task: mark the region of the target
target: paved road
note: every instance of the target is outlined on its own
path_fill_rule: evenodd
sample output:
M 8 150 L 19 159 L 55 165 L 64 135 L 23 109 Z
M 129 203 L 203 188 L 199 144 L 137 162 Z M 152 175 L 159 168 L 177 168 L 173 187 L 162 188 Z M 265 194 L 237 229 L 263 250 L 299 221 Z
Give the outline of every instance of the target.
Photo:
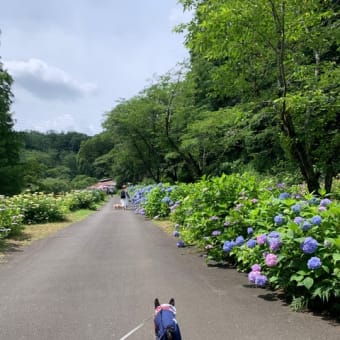
M 175 245 L 176 241 L 150 222 L 130 211 L 113 210 L 112 201 L 86 220 L 75 224 L 46 239 L 39 241 L 10 256 L 8 262 L 0 265 L 0 340 L 97 340 L 122 339 L 127 333 L 140 326 L 128 339 L 149 340 L 154 339 L 151 318 L 141 327 L 142 321 L 152 316 L 154 298 L 158 296 L 163 303 L 170 297 L 175 297 L 179 320 L 184 340 L 261 339 L 340 340 L 340 326 L 312 315 L 292 312 L 266 290 L 250 288 L 244 275 L 233 270 L 207 267 L 199 256 L 191 249 L 178 249 Z

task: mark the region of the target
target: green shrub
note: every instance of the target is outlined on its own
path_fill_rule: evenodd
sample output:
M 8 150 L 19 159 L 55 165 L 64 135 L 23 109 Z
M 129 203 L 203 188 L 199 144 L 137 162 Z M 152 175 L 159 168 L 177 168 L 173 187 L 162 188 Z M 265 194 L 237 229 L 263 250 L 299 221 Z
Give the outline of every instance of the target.
M 96 204 L 104 200 L 105 198 L 105 193 L 100 190 L 80 190 L 78 191 L 73 191 L 64 195 L 63 197 L 63 201 L 66 207 L 71 211 L 82 209 L 87 209 L 96 210 Z
M 34 224 L 51 222 L 62 221 L 65 219 L 66 210 L 61 199 L 56 197 L 52 194 L 46 194 L 39 192 L 34 193 L 27 193 L 19 195 L 14 196 L 8 199 L 9 202 L 20 209 L 20 212 L 23 216 L 23 224 Z
M 8 201 L 2 200 L 0 204 L 0 239 L 8 237 L 18 235 L 22 231 L 23 227 L 22 221 L 24 216 L 20 214 L 20 210 L 17 206 L 10 205 Z

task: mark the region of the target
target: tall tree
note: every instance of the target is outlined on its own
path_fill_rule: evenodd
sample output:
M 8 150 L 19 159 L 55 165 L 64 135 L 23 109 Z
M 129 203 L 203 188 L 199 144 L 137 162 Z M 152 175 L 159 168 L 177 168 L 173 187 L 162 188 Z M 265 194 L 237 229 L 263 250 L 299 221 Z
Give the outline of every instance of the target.
M 219 76 L 224 75 L 225 83 L 224 90 L 258 104 L 262 104 L 265 110 L 271 109 L 273 115 L 277 116 L 282 132 L 279 136 L 287 153 L 298 166 L 308 185 L 310 191 L 318 192 L 320 175 L 327 179 L 326 189 L 329 190 L 331 179 L 339 170 L 339 139 L 338 135 L 339 117 L 339 67 L 338 63 L 339 49 L 339 18 L 337 2 L 328 0 L 323 1 L 315 0 L 304 1 L 296 0 L 255 0 L 251 1 L 233 0 L 180 0 L 185 9 L 195 10 L 193 20 L 186 26 L 187 32 L 186 43 L 193 56 L 199 56 L 211 62 L 225 60 L 219 69 Z
M 20 164 L 20 151 L 21 145 L 17 134 L 13 129 L 14 123 L 10 112 L 10 108 L 13 99 L 13 95 L 11 91 L 11 87 L 13 80 L 6 70 L 4 70 L 0 58 L 0 194 L 10 195 L 11 194 L 17 193 L 21 190 L 22 184 L 22 178 L 21 174 L 22 168 Z

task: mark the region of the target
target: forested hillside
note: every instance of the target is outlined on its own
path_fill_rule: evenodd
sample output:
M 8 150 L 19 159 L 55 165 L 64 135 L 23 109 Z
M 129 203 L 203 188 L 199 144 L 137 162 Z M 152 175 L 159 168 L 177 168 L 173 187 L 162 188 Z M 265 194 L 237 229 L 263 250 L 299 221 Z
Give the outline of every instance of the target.
M 96 178 L 92 178 L 83 174 L 79 167 L 77 157 L 82 142 L 86 142 L 90 137 L 84 134 L 76 132 L 59 133 L 52 131 L 46 133 L 42 133 L 34 131 L 26 131 L 17 133 L 23 145 L 21 156 L 21 162 L 24 168 L 23 177 L 25 187 L 33 191 L 55 192 L 68 191 L 72 189 L 84 188 L 92 183 L 96 182 Z

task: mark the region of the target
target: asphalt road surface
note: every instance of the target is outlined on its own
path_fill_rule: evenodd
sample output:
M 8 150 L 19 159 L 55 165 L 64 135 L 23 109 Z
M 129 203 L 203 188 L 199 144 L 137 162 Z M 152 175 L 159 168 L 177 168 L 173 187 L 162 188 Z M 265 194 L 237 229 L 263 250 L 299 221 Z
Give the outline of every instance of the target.
M 153 301 L 156 296 L 164 303 L 171 297 L 176 299 L 177 317 L 184 340 L 261 339 L 340 340 L 340 325 L 312 314 L 292 312 L 268 290 L 249 287 L 246 276 L 232 269 L 208 267 L 194 249 L 176 247 L 176 240 L 151 222 L 133 212 L 112 209 L 112 199 L 108 204 L 85 220 L 75 224 L 43 240 L 38 241 L 9 256 L 8 261 L 0 265 L 0 340 L 92 340 L 127 339 L 149 340 L 154 339 L 153 322 Z

